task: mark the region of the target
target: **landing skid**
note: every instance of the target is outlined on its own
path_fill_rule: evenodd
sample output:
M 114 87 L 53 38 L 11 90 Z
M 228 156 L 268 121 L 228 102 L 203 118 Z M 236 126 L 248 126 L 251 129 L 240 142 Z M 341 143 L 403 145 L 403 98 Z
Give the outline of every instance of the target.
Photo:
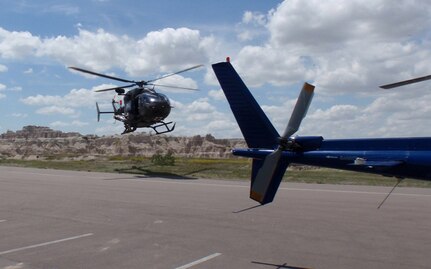
M 155 131 L 157 135 L 160 134 L 171 132 L 175 129 L 175 123 L 171 122 L 168 122 L 166 123 L 162 121 L 161 120 L 160 124 L 154 125 L 149 127 L 151 128 Z M 165 130 L 161 131 L 156 130 L 161 127 L 165 127 Z M 172 127 L 169 127 L 170 123 L 171 124 L 173 123 Z
M 159 124 L 150 126 L 146 126 L 146 127 L 151 128 L 155 131 L 157 135 L 166 133 L 171 132 L 175 129 L 175 123 L 171 122 L 168 122 L 166 123 L 162 121 Z M 133 132 L 138 128 L 125 123 L 125 130 L 121 133 L 124 134 L 125 134 Z M 160 126 L 165 128 L 161 131 L 159 131 Z M 174 124 L 171 126 L 169 125 Z

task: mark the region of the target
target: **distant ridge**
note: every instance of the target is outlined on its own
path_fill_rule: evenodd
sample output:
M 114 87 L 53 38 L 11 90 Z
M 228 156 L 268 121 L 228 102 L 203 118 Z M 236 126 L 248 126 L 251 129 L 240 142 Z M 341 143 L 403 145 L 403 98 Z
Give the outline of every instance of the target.
M 76 132 L 63 132 L 54 130 L 48 127 L 30 125 L 23 127 L 23 129 L 15 132 L 9 131 L 0 135 L 0 158 L 10 158 L 27 159 L 42 158 L 60 159 L 64 158 L 71 159 L 85 159 L 100 158 L 114 156 L 141 156 L 150 157 L 156 154 L 162 154 L 171 153 L 175 156 L 182 157 L 227 158 L 232 158 L 230 150 L 235 147 L 246 147 L 245 142 L 241 139 L 217 139 L 210 134 L 203 136 L 198 135 L 191 137 L 179 137 L 164 135 L 152 135 L 145 133 L 136 133 L 125 135 L 104 136 L 100 137 L 95 135 L 82 135 Z

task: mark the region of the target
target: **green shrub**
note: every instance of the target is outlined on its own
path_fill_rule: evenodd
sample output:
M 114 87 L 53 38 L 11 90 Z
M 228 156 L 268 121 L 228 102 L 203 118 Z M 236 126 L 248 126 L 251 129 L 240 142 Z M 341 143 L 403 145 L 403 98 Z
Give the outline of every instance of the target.
M 154 154 L 151 158 L 151 162 L 156 165 L 163 166 L 174 166 L 175 164 L 175 158 L 170 152 L 164 155 L 158 154 Z

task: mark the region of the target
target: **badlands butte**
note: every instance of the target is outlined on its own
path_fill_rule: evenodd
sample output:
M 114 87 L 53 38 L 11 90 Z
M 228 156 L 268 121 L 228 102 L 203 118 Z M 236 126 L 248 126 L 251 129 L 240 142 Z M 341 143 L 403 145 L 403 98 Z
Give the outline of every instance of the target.
M 179 137 L 164 135 L 153 135 L 139 132 L 123 135 L 104 136 L 88 135 L 84 135 L 74 132 L 63 132 L 54 130 L 48 127 L 34 126 L 25 126 L 21 130 L 15 131 L 8 131 L 0 135 L 0 157 L 4 159 L 45 159 L 49 158 L 62 159 L 94 159 L 112 156 L 139 156 L 150 157 L 156 154 L 165 154 L 169 153 L 176 157 L 219 158 L 232 158 L 230 150 L 235 147 L 247 147 L 243 139 L 217 139 L 209 134 L 205 136 Z

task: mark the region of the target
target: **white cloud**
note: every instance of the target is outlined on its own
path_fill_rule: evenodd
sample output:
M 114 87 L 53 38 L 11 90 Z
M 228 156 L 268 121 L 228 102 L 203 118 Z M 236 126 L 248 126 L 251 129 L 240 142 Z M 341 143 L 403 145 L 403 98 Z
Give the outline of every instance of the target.
M 283 87 L 307 81 L 316 85 L 316 94 L 320 108 L 313 104 L 298 133 L 303 134 L 338 138 L 342 137 L 407 136 L 429 135 L 431 123 L 429 105 L 431 101 L 426 82 L 413 87 L 394 92 L 383 92 L 378 89 L 379 85 L 419 76 L 431 74 L 431 67 L 427 61 L 431 56 L 431 33 L 429 29 L 431 4 L 425 1 L 400 1 L 395 5 L 389 0 L 367 1 L 319 1 L 315 0 L 309 1 L 290 0 L 282 2 L 279 6 L 264 17 L 257 13 L 258 17 L 252 12 L 246 12 L 243 17 L 242 24 L 254 25 L 259 29 L 263 23 L 270 34 L 268 39 L 260 44 L 247 45 L 241 48 L 237 56 L 233 57 L 233 65 L 249 87 L 255 87 L 267 83 Z M 269 103 L 261 105 L 279 131 L 285 128 L 295 102 L 291 100 L 272 102 L 268 95 Z
M 185 68 L 195 64 L 208 62 L 208 52 L 214 49 L 214 39 L 210 37 L 202 37 L 199 31 L 186 28 L 168 28 L 157 31 L 149 32 L 145 37 L 136 40 L 125 35 L 119 36 L 109 33 L 102 29 L 93 32 L 78 28 L 79 34 L 72 37 L 62 36 L 43 38 L 33 35 L 29 32 L 13 32 L 0 28 L 0 58 L 17 59 L 25 57 L 46 57 L 57 60 L 66 65 L 73 65 L 98 71 L 104 71 L 114 67 L 123 68 L 129 75 L 142 77 L 151 72 L 165 72 L 174 71 L 180 68 Z
M 39 95 L 34 96 L 30 96 L 25 98 L 21 100 L 22 102 L 28 105 L 49 105 L 55 103 L 57 103 L 61 101 L 61 97 L 59 96 L 46 96 L 38 94 Z
M 89 123 L 88 122 L 84 122 L 77 120 L 75 120 L 71 122 L 57 121 L 50 123 L 49 125 L 53 127 L 67 127 L 71 126 L 76 127 L 81 127 L 89 125 Z
M 347 120 L 355 119 L 358 115 L 360 111 L 359 111 L 358 107 L 357 107 L 353 105 L 335 105 L 326 110 L 318 109 L 312 114 L 307 117 L 311 119 L 319 121 L 330 121 L 343 122 Z
M 21 92 L 22 91 L 22 87 L 18 86 L 14 86 L 16 87 L 8 88 L 8 91 L 15 92 Z
M 30 68 L 26 70 L 22 73 L 27 74 L 32 74 L 33 73 L 33 69 L 31 68 Z
M 79 30 L 79 35 L 73 37 L 59 36 L 45 39 L 37 52 L 36 56 L 44 56 L 59 60 L 61 62 L 68 65 L 74 65 L 101 71 L 102 70 L 106 70 L 123 61 L 125 56 L 133 54 L 133 49 L 128 54 L 128 49 L 131 49 L 128 44 L 133 42 L 127 36 L 118 37 L 112 34 L 106 32 L 102 29 L 97 30 L 97 32 L 92 32 L 80 29 Z
M 184 89 L 171 88 L 167 86 L 180 87 L 182 87 L 192 89 L 198 89 L 198 86 L 196 82 L 190 78 L 186 78 L 180 75 L 174 75 L 163 79 L 155 81 L 154 84 L 158 85 L 162 85 L 160 86 L 156 86 L 157 89 L 160 89 L 166 92 L 176 92 L 176 93 L 180 92 L 184 93 L 189 92 L 189 93 L 193 91 L 191 91 Z M 167 85 L 164 88 L 163 85 Z
M 67 94 L 63 96 L 55 95 L 39 95 L 31 96 L 21 99 L 21 103 L 22 102 L 27 105 L 45 106 L 56 105 L 54 106 L 75 108 L 78 107 L 89 107 L 93 106 L 97 100 L 110 100 L 113 94 L 110 92 L 100 93 L 95 91 L 97 90 L 114 87 L 114 85 L 110 84 L 101 84 L 103 85 L 96 86 L 89 90 L 85 89 L 73 89 Z
M 293 0 L 282 2 L 274 11 L 269 13 L 267 27 L 271 37 L 266 43 L 256 46 L 246 46 L 241 49 L 236 62 L 239 71 L 247 75 L 251 84 L 256 85 L 266 82 L 276 85 L 287 85 L 299 82 L 314 80 L 319 88 L 319 93 L 332 94 L 341 92 L 350 93 L 375 91 L 378 84 L 431 73 L 431 68 L 427 61 L 431 56 L 429 49 L 431 42 L 429 31 L 431 4 L 423 1 L 400 1 L 395 5 L 389 0 L 367 1 L 341 1 L 337 0 L 323 1 L 305 1 Z M 253 21 L 253 14 L 246 13 L 242 21 Z
M 58 4 L 56 5 L 51 5 L 47 8 L 43 10 L 43 12 L 50 13 L 57 13 L 67 15 L 73 15 L 79 13 L 80 11 L 79 7 L 65 4 Z
M 368 41 L 375 42 L 388 41 L 399 42 L 401 37 L 406 37 L 420 33 L 427 29 L 430 21 L 429 15 L 430 3 L 423 1 L 400 1 L 395 5 L 390 0 L 363 1 L 359 0 L 345 1 L 336 0 L 322 1 L 314 0 L 308 1 L 292 0 L 281 3 L 273 15 L 269 23 L 269 29 L 271 33 L 271 43 L 283 46 L 293 43 L 308 47 L 327 47 L 338 48 L 354 41 Z
M 0 73 L 5 72 L 9 71 L 8 70 L 8 67 L 4 65 L 0 64 Z
M 26 113 L 13 113 L 11 114 L 13 117 L 20 118 L 24 118 L 28 117 L 28 114 Z
M 6 85 L 0 83 L 0 92 L 4 92 L 8 91 L 11 92 L 19 92 L 23 89 L 22 88 L 17 86 L 17 87 L 8 88 Z M 2 93 L 1 94 L 0 99 L 5 98 L 6 96 L 6 94 Z
M 259 12 L 246 11 L 243 15 L 242 22 L 237 25 L 238 37 L 240 41 L 250 41 L 256 38 L 266 34 L 266 30 L 265 28 L 268 20 L 268 16 L 263 14 Z
M 218 137 L 241 137 L 241 135 L 238 126 L 229 110 L 225 112 L 220 110 L 212 104 L 209 98 L 201 98 L 189 103 L 181 103 L 171 99 L 171 103 L 174 107 L 168 119 L 177 123 L 175 129 L 175 135 L 188 135 L 197 134 L 204 135 L 210 133 Z
M 264 26 L 267 22 L 267 18 L 265 15 L 258 12 L 246 11 L 243 15 L 242 22 L 246 24 L 252 24 Z
M 160 31 L 154 31 L 147 34 L 145 38 L 138 40 L 135 45 L 137 50 L 137 55 L 133 58 L 129 57 L 126 61 L 125 69 L 129 74 L 136 75 L 142 75 L 146 72 L 153 71 L 156 66 L 162 71 L 169 71 L 175 68 L 182 67 L 188 67 L 193 64 L 202 63 L 202 61 L 206 62 L 207 58 L 207 51 L 209 48 L 205 38 L 202 38 L 199 31 L 186 28 L 181 28 L 175 29 L 171 28 L 167 28 Z
M 42 43 L 39 37 L 34 36 L 29 32 L 20 32 L 14 31 L 10 32 L 0 27 L 0 57 L 7 59 L 13 59 L 15 58 L 20 59 L 24 57 L 34 55 Z
M 75 113 L 75 110 L 71 108 L 54 106 L 50 106 L 48 107 L 44 107 L 37 110 L 36 111 L 37 114 L 48 115 L 56 115 L 60 114 L 65 115 L 70 115 Z
M 167 28 L 160 31 L 149 32 L 144 38 L 137 40 L 124 36 L 118 36 L 105 32 L 102 28 L 95 32 L 79 29 L 79 35 L 72 37 L 59 36 L 43 40 L 43 44 L 37 52 L 37 56 L 47 56 L 58 60 L 67 64 L 80 66 L 94 70 L 103 71 L 116 66 L 124 69 L 129 75 L 142 77 L 151 72 L 169 71 L 199 63 L 206 62 L 207 56 L 207 50 L 210 49 L 207 38 L 201 37 L 199 31 L 186 28 Z
M 226 100 L 226 98 L 223 91 L 221 89 L 219 90 L 210 90 L 208 93 L 209 96 L 215 100 Z

